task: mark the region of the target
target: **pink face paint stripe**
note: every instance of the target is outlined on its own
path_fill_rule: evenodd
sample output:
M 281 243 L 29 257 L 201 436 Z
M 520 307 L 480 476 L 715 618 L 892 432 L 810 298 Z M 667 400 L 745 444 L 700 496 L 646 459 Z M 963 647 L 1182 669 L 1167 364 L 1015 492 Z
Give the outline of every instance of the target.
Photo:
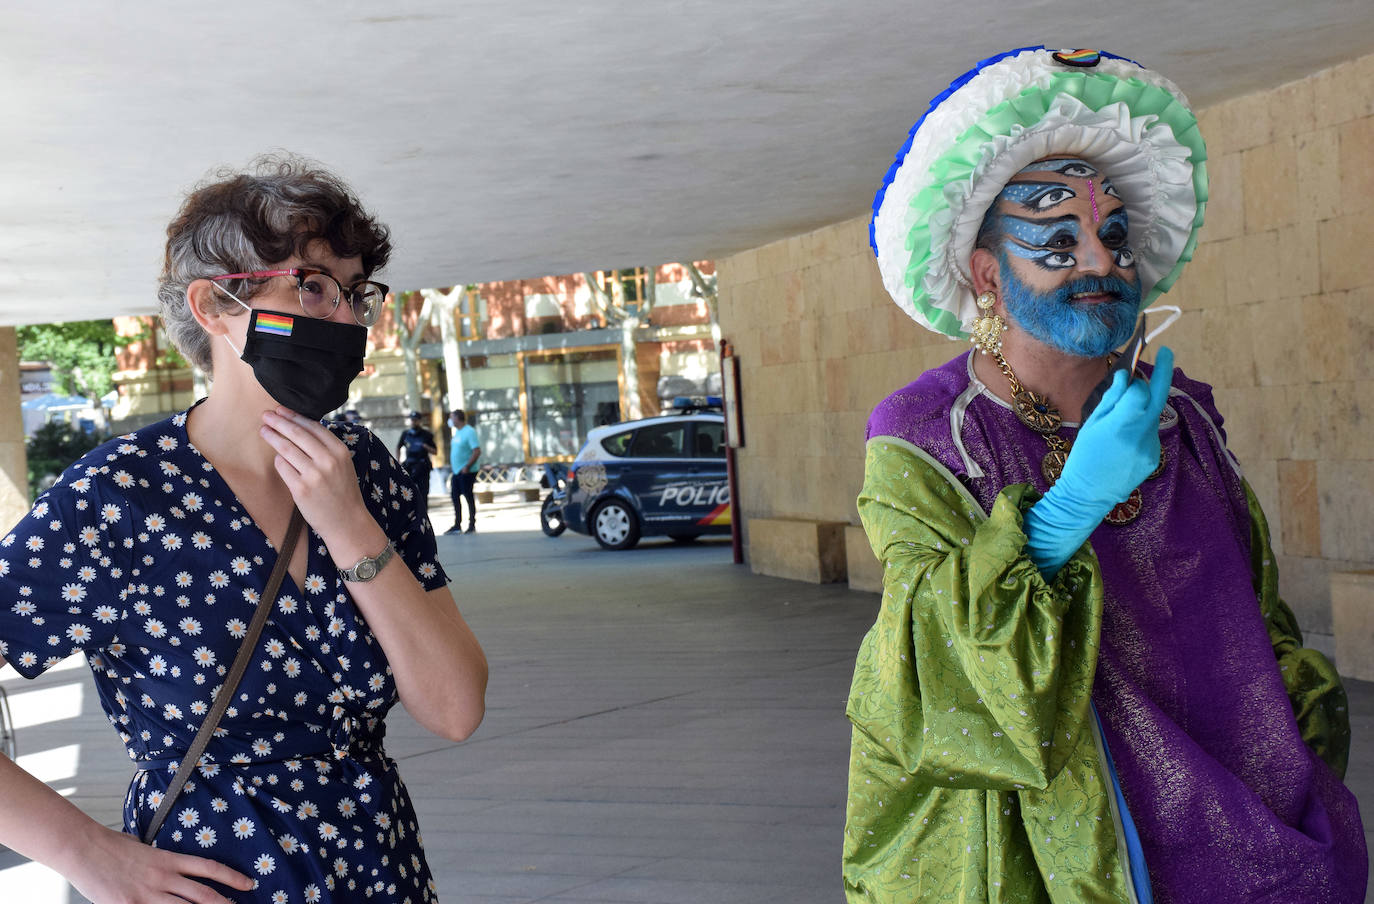
M 1095 190 L 1093 182 L 1089 179 L 1087 180 L 1093 220 L 1095 224 L 1100 221 L 1100 215 L 1098 206 L 1095 195 Z

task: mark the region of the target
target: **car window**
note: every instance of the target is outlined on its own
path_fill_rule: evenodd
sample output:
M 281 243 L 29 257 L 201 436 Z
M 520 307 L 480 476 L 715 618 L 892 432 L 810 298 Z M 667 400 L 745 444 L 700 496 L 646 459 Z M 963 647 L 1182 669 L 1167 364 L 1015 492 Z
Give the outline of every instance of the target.
M 694 443 L 694 452 L 696 457 L 725 458 L 724 435 L 724 426 L 723 422 L 707 421 L 703 420 L 696 423 Z
M 629 454 L 628 450 L 636 431 L 623 431 L 606 437 L 601 440 L 601 446 L 606 452 L 619 457 L 623 457 Z
M 682 457 L 686 456 L 685 445 L 686 422 L 676 422 L 674 423 L 650 424 L 636 430 L 630 453 L 633 457 Z

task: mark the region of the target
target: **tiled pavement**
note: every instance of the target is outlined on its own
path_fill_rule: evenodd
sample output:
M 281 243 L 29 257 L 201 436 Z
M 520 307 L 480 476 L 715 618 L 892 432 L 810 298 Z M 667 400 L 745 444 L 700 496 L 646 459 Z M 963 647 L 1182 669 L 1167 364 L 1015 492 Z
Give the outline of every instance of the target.
M 731 564 L 728 542 L 645 542 L 633 552 L 607 553 L 576 533 L 549 540 L 537 532 L 537 508 L 525 505 L 483 509 L 476 535 L 440 537 L 441 556 L 462 609 L 486 648 L 492 667 L 486 720 L 472 739 L 457 745 L 428 735 L 399 710 L 391 717 L 388 743 L 415 797 L 427 848 L 445 902 L 626 902 L 701 904 L 841 902 L 839 866 L 848 735 L 843 706 L 855 651 L 875 612 L 875 595 L 759 577 Z M 23 759 L 104 822 L 116 823 L 130 768 L 97 706 L 83 668 L 52 672 L 37 683 L 5 680 L 22 721 L 39 720 L 20 731 Z M 1356 738 L 1348 780 L 1374 814 L 1374 684 L 1351 682 Z M 0 850 L 0 900 L 60 904 L 78 900 L 55 877 Z M 437 498 L 433 518 L 442 530 L 452 516 Z

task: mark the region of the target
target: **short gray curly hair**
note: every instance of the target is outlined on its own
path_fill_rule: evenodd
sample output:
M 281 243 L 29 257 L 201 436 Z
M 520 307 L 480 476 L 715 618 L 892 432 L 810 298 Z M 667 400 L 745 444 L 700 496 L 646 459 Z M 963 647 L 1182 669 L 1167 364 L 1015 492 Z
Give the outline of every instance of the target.
M 168 227 L 165 260 L 158 287 L 159 308 L 167 334 L 182 355 L 209 375 L 212 371 L 209 337 L 194 318 L 187 300 L 187 287 L 194 280 L 230 273 L 263 269 L 304 251 L 311 242 L 325 241 L 338 258 L 360 257 L 367 277 L 385 266 L 391 252 L 389 229 L 363 210 L 356 196 L 343 181 L 313 161 L 292 155 L 273 154 L 256 157 L 244 171 L 223 168 L 193 189 Z M 220 283 L 245 302 L 261 291 L 266 281 L 239 279 Z M 223 295 L 222 308 L 234 307 L 234 301 Z

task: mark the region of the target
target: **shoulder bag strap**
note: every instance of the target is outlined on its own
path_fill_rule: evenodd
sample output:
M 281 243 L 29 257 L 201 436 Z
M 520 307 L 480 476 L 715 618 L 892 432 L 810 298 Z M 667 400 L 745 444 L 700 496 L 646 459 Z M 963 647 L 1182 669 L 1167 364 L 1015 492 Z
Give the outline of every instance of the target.
M 142 842 L 151 844 L 207 746 L 232 698 L 252 656 L 254 649 L 288 569 L 304 519 L 298 508 L 294 506 L 283 545 L 246 634 L 224 682 L 219 690 L 211 708 L 182 761 L 155 815 L 143 834 Z

